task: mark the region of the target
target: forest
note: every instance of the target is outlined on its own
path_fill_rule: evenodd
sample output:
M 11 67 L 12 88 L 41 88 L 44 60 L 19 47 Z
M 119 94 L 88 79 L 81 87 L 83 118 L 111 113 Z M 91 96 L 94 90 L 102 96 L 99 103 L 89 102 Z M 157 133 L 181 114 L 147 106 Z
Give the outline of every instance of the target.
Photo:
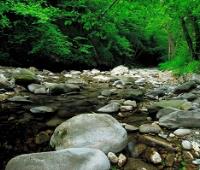
M 199 70 L 200 46 L 200 5 L 199 0 L 134 0 L 43 0 L 5 0 L 0 2 L 0 38 L 1 42 L 0 49 L 0 59 L 1 65 L 22 66 L 28 66 L 32 65 L 42 68 L 46 67 L 55 68 L 59 65 L 60 68 L 72 68 L 76 65 L 77 69 L 86 68 L 98 68 L 107 69 L 120 64 L 143 67 L 144 66 L 158 66 L 162 69 L 169 69 L 178 72 L 195 72 Z

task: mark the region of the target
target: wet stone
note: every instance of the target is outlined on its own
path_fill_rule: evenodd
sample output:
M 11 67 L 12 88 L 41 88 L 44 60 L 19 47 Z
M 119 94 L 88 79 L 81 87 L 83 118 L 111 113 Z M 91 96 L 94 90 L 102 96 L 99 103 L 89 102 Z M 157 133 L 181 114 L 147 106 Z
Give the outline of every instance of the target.
M 32 114 L 32 115 L 37 116 L 52 116 L 55 111 L 53 108 L 45 106 L 40 106 L 36 107 L 32 107 L 30 110 Z
M 98 109 L 97 111 L 103 113 L 114 113 L 119 111 L 120 107 L 118 103 L 113 103 L 115 102 L 111 103 Z
M 157 134 L 161 132 L 161 129 L 159 125 L 155 124 L 144 124 L 139 127 L 139 132 L 144 133 L 156 133 Z
M 16 102 L 29 103 L 33 103 L 31 102 L 33 101 L 29 100 L 29 96 L 15 96 L 10 98 L 7 99 L 7 100 L 12 102 Z

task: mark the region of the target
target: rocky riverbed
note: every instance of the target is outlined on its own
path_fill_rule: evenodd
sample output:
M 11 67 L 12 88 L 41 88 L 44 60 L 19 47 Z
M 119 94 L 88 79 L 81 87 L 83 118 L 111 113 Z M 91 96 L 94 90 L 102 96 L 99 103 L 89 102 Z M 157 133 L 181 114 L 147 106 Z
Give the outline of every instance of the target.
M 89 70 L 77 71 L 64 71 L 60 73 L 53 73 L 47 70 L 40 71 L 35 68 L 10 68 L 0 67 L 0 157 L 0 169 L 13 170 L 34 170 L 38 169 L 53 170 L 58 169 L 63 170 L 67 169 L 86 170 L 118 170 L 156 170 L 160 169 L 173 170 L 183 169 L 190 170 L 199 170 L 200 161 L 200 75 L 193 74 L 177 78 L 170 72 L 162 72 L 156 69 L 129 69 L 124 66 L 119 66 L 110 71 Z

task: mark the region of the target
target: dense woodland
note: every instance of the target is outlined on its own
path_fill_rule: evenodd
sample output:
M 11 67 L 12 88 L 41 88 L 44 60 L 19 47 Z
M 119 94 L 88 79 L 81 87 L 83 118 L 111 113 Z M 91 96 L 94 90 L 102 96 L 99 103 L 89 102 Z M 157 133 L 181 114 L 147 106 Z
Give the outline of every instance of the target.
M 0 2 L 0 59 L 1 65 L 20 66 L 34 66 L 42 68 L 61 69 L 74 68 L 79 69 L 96 67 L 103 69 L 107 69 L 115 66 L 121 64 L 133 66 L 155 66 L 159 64 L 161 69 L 171 69 L 178 73 L 185 72 L 198 71 L 200 65 L 199 61 L 200 57 L 200 5 L 199 0 L 107 0 L 4 0 Z

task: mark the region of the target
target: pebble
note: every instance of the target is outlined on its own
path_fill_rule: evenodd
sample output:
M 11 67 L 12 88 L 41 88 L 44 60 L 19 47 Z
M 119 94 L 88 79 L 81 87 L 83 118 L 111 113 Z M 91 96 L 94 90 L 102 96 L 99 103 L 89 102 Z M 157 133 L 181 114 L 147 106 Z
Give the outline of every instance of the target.
M 52 134 L 52 131 L 48 130 L 47 131 L 43 131 L 36 135 L 35 139 L 35 143 L 39 145 L 47 142 L 50 140 L 50 134 Z
M 187 150 L 191 150 L 192 149 L 192 145 L 190 141 L 186 140 L 184 140 L 183 139 L 182 144 L 183 149 Z
M 121 125 L 125 127 L 124 128 L 128 131 L 138 131 L 139 128 L 135 126 L 124 123 Z
M 132 100 L 127 100 L 125 101 L 124 101 L 123 105 L 134 106 L 132 107 L 137 107 L 137 105 L 136 101 Z
M 138 157 L 143 153 L 144 153 L 147 147 L 145 144 L 139 144 L 141 143 L 138 144 L 137 145 L 135 141 L 132 141 L 128 143 L 128 150 L 130 153 L 131 157 L 137 158 Z
M 169 135 L 170 138 L 174 138 L 175 136 L 175 134 L 171 133 Z
M 191 130 L 189 129 L 178 129 L 173 132 L 176 136 L 185 136 L 190 134 L 191 132 Z
M 124 154 L 120 153 L 118 163 L 118 165 L 120 168 L 124 166 L 127 160 L 126 156 Z
M 182 154 L 182 156 L 185 162 L 192 162 L 194 159 L 193 155 L 188 151 L 183 151 Z
M 141 78 L 137 80 L 136 79 L 135 84 L 140 85 L 144 85 L 146 83 L 146 79 L 145 78 Z
M 163 133 L 163 132 L 162 132 L 157 135 L 163 138 L 163 139 L 167 139 L 168 135 Z
M 117 84 L 116 87 L 118 89 L 123 89 L 125 87 L 123 85 Z
M 127 117 L 127 116 L 120 112 L 119 111 L 118 116 L 122 118 Z
M 139 127 L 139 132 L 142 133 L 157 133 L 157 134 L 161 132 L 161 129 L 159 125 L 155 124 L 144 124 Z
M 192 143 L 192 146 L 194 150 L 197 154 L 198 156 L 200 152 L 200 144 L 194 141 L 190 142 Z
M 151 156 L 150 158 L 152 162 L 152 163 L 157 164 L 161 163 L 162 161 L 162 160 L 161 156 L 158 152 L 154 151 Z
M 191 162 L 196 165 L 200 165 L 200 159 L 196 159 Z
M 174 153 L 170 153 L 166 155 L 165 162 L 166 166 L 172 167 L 174 163 L 176 156 Z
M 115 102 L 108 104 L 98 109 L 98 112 L 105 113 L 111 113 L 118 112 L 120 108 L 119 104 L 117 103 L 113 103 Z
M 151 117 L 147 117 L 146 120 L 148 121 L 152 121 L 152 118 Z
M 54 118 L 50 119 L 50 120 L 46 122 L 46 125 L 50 127 L 56 127 L 62 123 L 64 121 L 61 119 L 57 118 Z
M 53 113 L 54 111 L 54 109 L 50 107 L 44 106 L 39 106 L 37 107 L 33 107 L 29 110 L 33 113 Z
M 107 158 L 111 161 L 110 162 L 115 164 L 118 163 L 119 160 L 116 154 L 112 152 L 109 152 L 107 156 L 109 157 Z
M 121 106 L 120 109 L 121 112 L 128 112 L 133 110 L 133 106 Z

